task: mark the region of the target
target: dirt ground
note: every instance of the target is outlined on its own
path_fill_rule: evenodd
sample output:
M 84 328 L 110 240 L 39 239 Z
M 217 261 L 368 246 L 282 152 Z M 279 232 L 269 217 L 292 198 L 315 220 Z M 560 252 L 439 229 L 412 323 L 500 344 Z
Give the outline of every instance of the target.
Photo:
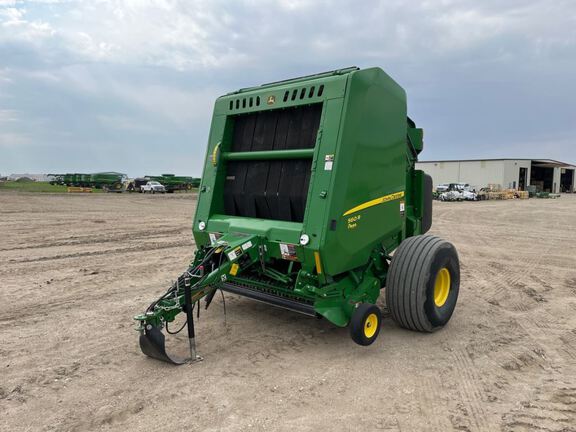
M 433 233 L 452 241 L 460 252 L 462 281 L 458 307 L 448 327 L 431 335 L 402 330 L 387 316 L 378 340 L 369 348 L 354 345 L 344 328 L 227 294 L 227 325 L 219 296 L 197 326 L 199 349 L 205 360 L 198 364 L 175 367 L 145 358 L 139 350 L 132 316 L 142 311 L 189 264 L 194 248 L 190 227 L 195 204 L 195 195 L 152 196 L 130 195 L 63 195 L 0 193 L 0 431 L 81 431 L 85 430 L 144 431 L 345 431 L 368 430 L 401 431 L 576 431 L 576 196 L 565 195 L 556 200 L 498 201 L 471 203 L 435 203 Z M 184 335 L 176 343 L 186 348 Z

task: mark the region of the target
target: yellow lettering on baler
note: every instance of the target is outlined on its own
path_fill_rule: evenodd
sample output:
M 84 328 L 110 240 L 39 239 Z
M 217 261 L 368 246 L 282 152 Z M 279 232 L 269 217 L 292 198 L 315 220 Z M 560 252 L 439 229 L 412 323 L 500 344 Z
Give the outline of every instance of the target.
M 357 206 L 345 212 L 342 216 L 346 216 L 377 205 L 387 202 L 399 199 L 404 197 L 404 191 L 394 193 L 390 194 L 368 201 Z

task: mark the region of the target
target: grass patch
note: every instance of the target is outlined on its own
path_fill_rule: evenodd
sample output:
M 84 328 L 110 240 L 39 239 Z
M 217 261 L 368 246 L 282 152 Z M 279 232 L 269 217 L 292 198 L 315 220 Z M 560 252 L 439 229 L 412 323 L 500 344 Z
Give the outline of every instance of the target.
M 67 193 L 67 187 L 62 185 L 52 185 L 48 182 L 20 181 L 7 181 L 3 182 L 0 182 L 0 191 L 34 192 L 41 193 Z
M 0 191 L 32 192 L 39 193 L 67 193 L 67 186 L 59 185 L 52 185 L 48 182 L 21 181 L 15 180 L 17 181 L 10 181 L 0 182 Z M 192 188 L 191 190 L 181 191 L 175 191 L 175 193 L 197 193 L 199 188 Z M 91 193 L 104 193 L 105 190 L 93 188 Z

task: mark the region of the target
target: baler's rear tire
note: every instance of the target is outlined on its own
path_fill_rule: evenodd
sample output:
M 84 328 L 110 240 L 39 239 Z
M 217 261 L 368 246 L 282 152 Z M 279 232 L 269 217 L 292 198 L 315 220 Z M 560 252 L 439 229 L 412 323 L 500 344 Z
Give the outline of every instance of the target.
M 349 326 L 351 337 L 357 344 L 367 346 L 373 343 L 376 339 L 379 333 L 382 319 L 380 309 L 375 305 L 367 303 L 360 303 L 353 313 Z
M 432 332 L 441 328 L 448 323 L 454 311 L 459 293 L 460 273 L 458 254 L 454 246 L 450 243 L 437 237 L 429 235 L 419 235 L 407 239 L 402 242 L 393 256 L 387 278 L 386 289 L 386 302 L 393 318 L 401 327 L 422 332 Z

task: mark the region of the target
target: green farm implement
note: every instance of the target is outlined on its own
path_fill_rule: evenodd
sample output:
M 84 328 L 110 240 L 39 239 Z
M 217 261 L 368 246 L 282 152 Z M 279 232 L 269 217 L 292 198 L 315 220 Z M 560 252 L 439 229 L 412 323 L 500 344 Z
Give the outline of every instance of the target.
M 123 192 L 123 184 L 126 180 L 126 175 L 121 173 L 111 172 L 103 172 L 101 173 L 90 174 L 89 183 L 93 187 L 100 189 L 104 189 L 108 191 L 115 192 Z
M 121 173 L 111 172 L 101 172 L 103 173 L 85 174 L 78 173 L 56 174 L 49 174 L 51 179 L 50 183 L 64 185 L 72 187 L 79 187 L 103 189 L 115 192 L 123 192 L 123 184 L 126 179 L 126 175 Z
M 176 191 L 186 191 L 191 190 L 198 187 L 200 183 L 200 179 L 191 177 L 183 176 L 177 176 L 173 174 L 163 174 L 160 176 L 147 176 L 145 177 L 151 180 L 157 181 L 163 185 L 168 193 L 172 193 Z
M 141 350 L 148 356 L 175 364 L 197 360 L 193 314 L 203 297 L 207 308 L 218 289 L 311 316 L 325 319 L 337 326 L 349 328 L 352 339 L 360 345 L 371 345 L 380 333 L 382 314 L 376 303 L 384 288 L 387 309 L 400 327 L 423 332 L 432 332 L 443 327 L 450 319 L 457 301 L 460 275 L 458 255 L 453 245 L 435 236 L 425 235 L 432 223 L 432 180 L 414 165 L 423 147 L 423 133 L 407 115 L 405 91 L 379 68 L 348 68 L 239 90 L 218 98 L 215 104 L 204 169 L 193 226 L 193 234 L 198 248 L 192 263 L 164 294 L 150 305 L 144 313 L 135 317 L 139 325 Z M 164 332 L 180 313 L 185 313 L 190 343 L 190 359 L 176 358 L 166 352 Z

